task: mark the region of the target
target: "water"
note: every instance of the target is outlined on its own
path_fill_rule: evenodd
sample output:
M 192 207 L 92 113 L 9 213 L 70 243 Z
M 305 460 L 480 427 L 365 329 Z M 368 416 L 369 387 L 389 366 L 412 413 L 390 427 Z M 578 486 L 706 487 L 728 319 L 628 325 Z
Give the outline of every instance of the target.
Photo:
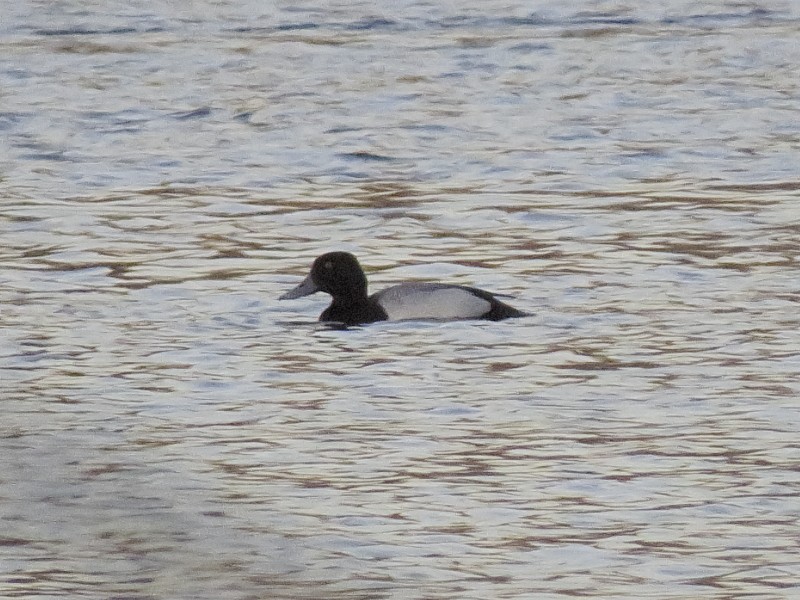
M 797 555 L 800 361 L 798 264 L 800 5 L 670 1 L 657 6 L 500 4 L 209 2 L 5 3 L 0 31 L 0 227 L 0 380 L 4 409 L 0 429 L 0 596 L 25 598 L 226 599 L 747 598 L 767 600 L 797 597 L 800 565 Z M 510 295 L 534 317 L 499 323 L 385 323 L 342 332 L 315 323 L 326 299 L 275 300 L 304 276 L 314 256 L 332 249 L 352 250 L 363 260 L 374 290 L 408 279 L 470 284 Z

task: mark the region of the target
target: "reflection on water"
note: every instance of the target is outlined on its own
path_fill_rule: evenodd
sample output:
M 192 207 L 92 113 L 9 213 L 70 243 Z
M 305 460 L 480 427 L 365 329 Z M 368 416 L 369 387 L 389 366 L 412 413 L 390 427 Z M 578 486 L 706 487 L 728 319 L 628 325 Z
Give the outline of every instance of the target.
M 4 597 L 191 598 L 790 598 L 797 588 L 799 316 L 796 146 L 799 15 L 792 5 L 776 10 L 677 2 L 630 10 L 600 3 L 589 10 L 508 7 L 506 14 L 403 3 L 382 17 L 383 4 L 319 9 L 259 3 L 200 3 L 180 16 L 164 6 L 125 5 L 97 14 L 65 1 L 46 18 L 23 2 L 0 27 L 4 97 L 0 125 L 8 144 L 0 165 L 3 235 L 0 277 L 0 376 L 4 413 L 0 428 L 0 591 Z M 331 248 L 357 252 L 376 290 L 404 280 L 437 280 L 478 286 L 511 295 L 533 317 L 501 323 L 387 323 L 337 332 L 314 322 L 326 300 L 318 296 L 279 305 L 274 299 L 303 276 L 314 257 Z

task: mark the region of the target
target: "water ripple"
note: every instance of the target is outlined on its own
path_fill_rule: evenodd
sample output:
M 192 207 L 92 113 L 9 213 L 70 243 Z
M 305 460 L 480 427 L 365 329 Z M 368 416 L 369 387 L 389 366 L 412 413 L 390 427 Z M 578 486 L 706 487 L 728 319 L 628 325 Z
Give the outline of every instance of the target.
M 39 12 L 17 2 L 0 25 L 0 45 L 14 61 L 0 67 L 4 104 L 0 119 L 7 151 L 0 160 L 3 238 L 0 254 L 0 378 L 5 416 L 0 426 L 1 595 L 151 598 L 629 598 L 787 598 L 797 586 L 798 318 L 796 122 L 797 10 L 673 2 L 637 7 L 528 6 L 430 5 L 411 0 L 396 5 L 276 6 L 255 2 L 105 7 L 102 13 L 69 1 Z M 509 322 L 387 323 L 341 330 L 316 322 L 327 299 L 317 296 L 279 304 L 275 298 L 302 279 L 314 257 L 329 249 L 348 249 L 361 257 L 374 290 L 402 281 L 448 281 L 508 294 L 530 317 Z

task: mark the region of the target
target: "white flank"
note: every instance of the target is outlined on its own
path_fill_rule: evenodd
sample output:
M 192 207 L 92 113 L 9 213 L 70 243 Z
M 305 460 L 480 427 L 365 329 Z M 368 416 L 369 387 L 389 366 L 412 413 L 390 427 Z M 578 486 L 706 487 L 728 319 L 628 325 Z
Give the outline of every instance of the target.
M 380 292 L 376 298 L 388 315 L 389 320 L 424 319 L 453 319 L 476 318 L 481 316 L 490 310 L 491 305 L 488 301 L 478 297 L 466 290 L 453 286 L 447 286 L 439 284 L 421 284 L 408 283 L 390 287 Z

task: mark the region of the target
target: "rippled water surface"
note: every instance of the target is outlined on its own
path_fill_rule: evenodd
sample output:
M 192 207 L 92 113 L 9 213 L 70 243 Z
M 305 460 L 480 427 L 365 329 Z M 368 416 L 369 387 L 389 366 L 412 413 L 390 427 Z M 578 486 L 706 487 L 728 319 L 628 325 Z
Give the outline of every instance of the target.
M 800 310 L 800 2 L 537 3 L 319 2 L 27 2 L 6 3 L 0 23 L 0 275 L 0 596 L 11 598 L 218 599 L 499 599 L 616 598 L 769 600 L 800 597 Z M 275 298 L 301 280 L 314 257 L 335 248 L 359 255 L 375 290 L 400 281 L 446 281 L 508 293 L 531 317 L 498 323 L 384 323 L 340 332 L 315 323 L 327 300 L 319 296 L 278 303 Z

